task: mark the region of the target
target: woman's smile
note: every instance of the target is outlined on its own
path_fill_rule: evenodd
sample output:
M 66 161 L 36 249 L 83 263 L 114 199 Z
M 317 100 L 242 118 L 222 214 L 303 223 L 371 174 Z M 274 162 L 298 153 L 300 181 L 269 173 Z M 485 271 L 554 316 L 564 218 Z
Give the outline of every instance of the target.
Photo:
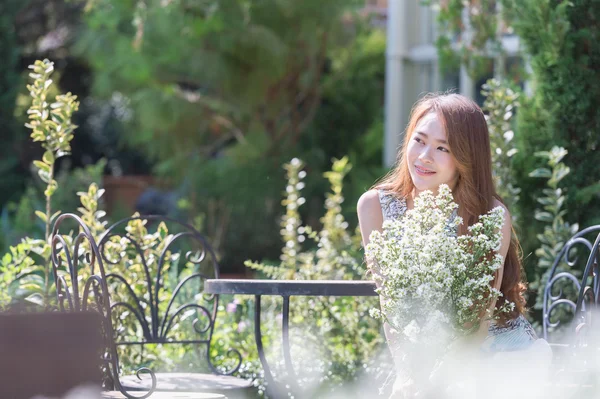
M 436 172 L 420 166 L 416 165 L 414 166 L 415 170 L 418 175 L 425 176 L 430 176 L 436 173 Z

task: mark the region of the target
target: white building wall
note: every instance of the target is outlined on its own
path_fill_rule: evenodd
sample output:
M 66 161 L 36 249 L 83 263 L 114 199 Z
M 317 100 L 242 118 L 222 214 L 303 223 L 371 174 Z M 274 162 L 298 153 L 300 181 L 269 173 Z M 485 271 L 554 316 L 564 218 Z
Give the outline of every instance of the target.
M 389 29 L 390 22 L 400 25 L 392 28 L 396 35 L 403 35 L 394 39 L 396 43 L 393 57 L 397 63 L 393 68 L 390 64 L 390 54 L 387 55 L 386 80 L 385 140 L 383 157 L 385 166 L 391 167 L 396 158 L 396 152 L 402 140 L 412 105 L 424 94 L 430 92 L 453 90 L 476 100 L 479 88 L 469 75 L 464 65 L 458 73 L 450 74 L 438 69 L 436 42 L 437 36 L 436 14 L 431 7 L 423 5 L 417 0 L 367 0 L 367 5 L 374 7 L 381 13 L 383 11 L 384 28 Z M 500 37 L 507 57 L 516 57 L 519 53 L 519 38 L 513 35 L 507 35 Z M 390 14 L 392 7 L 400 7 L 403 11 L 403 15 L 394 19 Z M 463 15 L 465 25 L 469 26 L 468 15 Z M 388 30 L 388 46 L 391 41 Z M 398 76 L 390 76 L 393 70 Z M 394 81 L 388 81 L 388 77 Z

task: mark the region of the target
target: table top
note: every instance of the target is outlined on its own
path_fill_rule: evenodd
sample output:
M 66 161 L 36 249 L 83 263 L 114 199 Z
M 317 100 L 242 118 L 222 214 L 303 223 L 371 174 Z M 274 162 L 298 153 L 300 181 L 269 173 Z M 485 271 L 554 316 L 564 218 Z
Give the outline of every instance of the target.
M 210 279 L 205 281 L 204 292 L 213 294 L 267 295 L 290 296 L 377 296 L 375 283 L 371 281 L 341 280 L 268 280 L 246 279 Z

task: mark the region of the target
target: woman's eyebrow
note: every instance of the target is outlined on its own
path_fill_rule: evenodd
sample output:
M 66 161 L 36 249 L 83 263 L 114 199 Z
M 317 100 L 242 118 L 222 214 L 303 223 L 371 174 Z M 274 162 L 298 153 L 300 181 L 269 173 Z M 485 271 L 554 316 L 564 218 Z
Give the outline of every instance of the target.
M 428 138 L 428 135 L 425 133 L 420 131 L 416 131 L 416 133 L 425 137 L 426 138 Z M 437 142 L 444 144 L 448 144 L 449 143 L 445 140 L 438 140 L 436 139 Z

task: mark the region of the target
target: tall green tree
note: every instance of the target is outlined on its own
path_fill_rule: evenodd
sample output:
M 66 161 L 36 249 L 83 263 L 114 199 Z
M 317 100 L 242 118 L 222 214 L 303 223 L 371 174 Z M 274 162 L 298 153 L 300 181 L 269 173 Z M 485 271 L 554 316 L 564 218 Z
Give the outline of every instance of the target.
M 504 4 L 515 31 L 522 40 L 530 61 L 532 72 L 529 78 L 533 88 L 533 95 L 529 98 L 523 95 L 517 121 L 517 138 L 520 150 L 516 157 L 516 167 L 518 174 L 518 186 L 530 188 L 522 197 L 522 213 L 533 215 L 537 206 L 536 198 L 541 197 L 543 186 L 539 180 L 529 176 L 529 172 L 543 165 L 542 161 L 530 155 L 538 151 L 548 151 L 554 146 L 564 147 L 570 155 L 562 161 L 571 171 L 560 184 L 566 193 L 564 220 L 584 226 L 600 223 L 600 68 L 600 31 L 596 28 L 600 16 L 600 0 L 576 0 L 565 2 L 550 0 L 505 0 Z M 535 235 L 543 230 L 543 226 L 533 222 L 524 227 L 525 233 L 524 246 L 525 254 L 531 253 L 536 242 Z
M 127 125 L 123 138 L 126 143 L 141 149 L 158 163 L 156 171 L 183 182 L 194 212 L 202 214 L 201 227 L 214 241 L 223 242 L 222 252 L 230 258 L 223 262 L 240 266 L 247 257 L 261 259 L 278 255 L 279 240 L 276 220 L 280 210 L 277 206 L 280 191 L 285 183 L 278 167 L 293 154 L 301 157 L 301 138 L 308 131 L 323 97 L 324 75 L 331 70 L 328 60 L 331 48 L 353 32 L 344 22 L 345 12 L 357 6 L 344 0 L 319 1 L 271 0 L 196 0 L 148 1 L 96 0 L 87 2 L 86 24 L 75 50 L 89 61 L 94 73 L 94 94 L 101 96 L 122 98 L 123 118 Z
M 342 25 L 341 16 L 347 5 L 343 0 L 322 1 L 228 0 L 219 1 L 159 0 L 141 1 L 89 0 L 85 27 L 77 49 L 93 67 L 95 93 L 106 96 L 119 92 L 125 96 L 130 114 L 130 132 L 124 137 L 129 143 L 140 147 L 159 160 L 172 160 L 174 156 L 188 161 L 190 156 L 211 157 L 232 142 L 244 142 L 253 135 L 260 136 L 251 140 L 263 144 L 266 152 L 277 152 L 283 147 L 295 144 L 315 113 L 321 97 L 320 81 L 324 71 L 328 47 L 338 36 Z

